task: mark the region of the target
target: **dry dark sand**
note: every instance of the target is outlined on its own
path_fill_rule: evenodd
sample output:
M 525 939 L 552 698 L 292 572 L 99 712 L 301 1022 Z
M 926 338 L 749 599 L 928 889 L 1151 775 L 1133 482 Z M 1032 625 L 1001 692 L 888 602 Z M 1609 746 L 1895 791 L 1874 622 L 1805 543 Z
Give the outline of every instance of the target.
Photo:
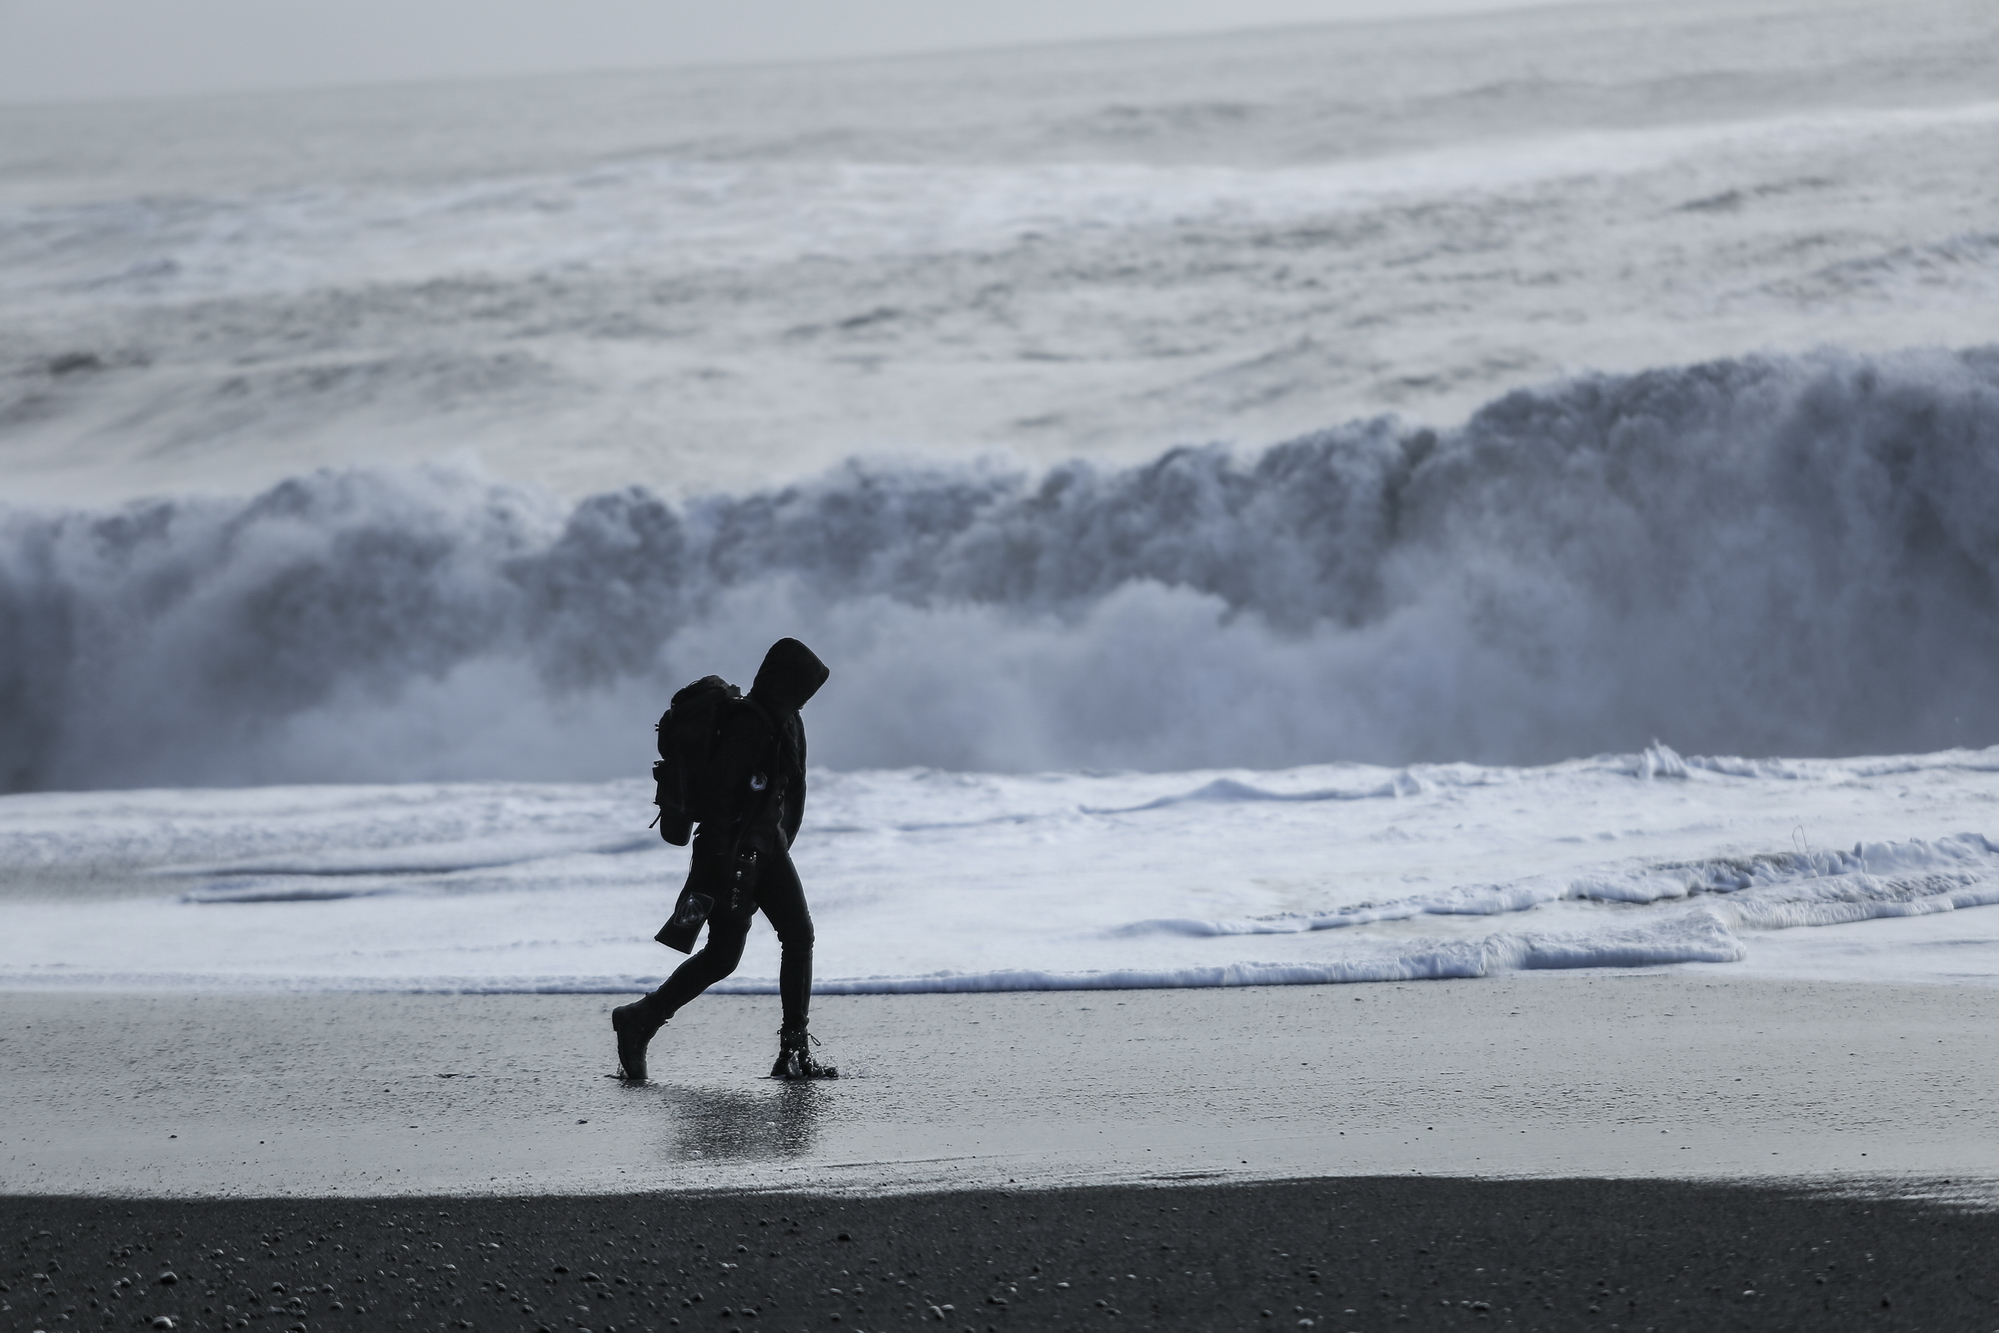
M 1157 1329 L 1640 1329 L 1985 1330 L 1999 1325 L 1999 1216 L 1911 1203 L 1661 1181 L 1495 1181 L 1364 1178 L 1238 1185 L 1125 1186 L 834 1199 L 786 1194 L 191 1201 L 12 1198 L 0 1202 L 7 1240 L 0 1322 L 10 1329 L 136 1328 L 166 1314 L 181 1328 L 612 1330 Z

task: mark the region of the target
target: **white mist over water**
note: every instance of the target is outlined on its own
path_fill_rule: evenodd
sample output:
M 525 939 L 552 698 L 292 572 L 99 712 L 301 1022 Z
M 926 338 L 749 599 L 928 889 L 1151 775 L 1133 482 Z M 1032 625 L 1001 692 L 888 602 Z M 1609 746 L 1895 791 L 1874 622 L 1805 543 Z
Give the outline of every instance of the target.
M 1515 393 L 1442 435 L 1376 422 L 1325 432 L 1250 457 L 1187 449 L 1130 471 L 1074 465 L 1037 476 L 955 469 L 852 469 L 781 490 L 672 506 L 638 488 L 592 498 L 571 510 L 461 473 L 329 472 L 289 482 L 251 501 L 154 501 L 108 515 L 15 515 L 0 527 L 0 615 L 7 627 L 0 751 L 13 788 L 425 778 L 608 777 L 645 768 L 649 719 L 677 685 L 714 667 L 746 678 L 763 643 L 796 632 L 836 667 L 811 716 L 817 756 L 839 768 L 921 765 L 966 769 L 1278 767 L 1329 755 L 1377 761 L 1539 762 L 1667 737 L 1706 749 L 1815 754 L 1937 749 L 1999 735 L 1999 355 L 1726 362 Z

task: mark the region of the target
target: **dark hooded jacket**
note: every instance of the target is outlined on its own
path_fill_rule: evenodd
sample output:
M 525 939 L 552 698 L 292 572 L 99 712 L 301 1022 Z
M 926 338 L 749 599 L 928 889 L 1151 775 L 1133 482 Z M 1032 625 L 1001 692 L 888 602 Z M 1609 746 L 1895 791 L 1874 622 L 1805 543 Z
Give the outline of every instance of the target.
M 752 707 L 737 709 L 718 735 L 717 772 L 738 796 L 731 828 L 757 837 L 779 832 L 786 849 L 795 839 L 802 817 L 806 792 L 806 740 L 799 710 L 827 680 L 830 671 L 801 641 L 785 637 L 770 647 L 747 697 Z

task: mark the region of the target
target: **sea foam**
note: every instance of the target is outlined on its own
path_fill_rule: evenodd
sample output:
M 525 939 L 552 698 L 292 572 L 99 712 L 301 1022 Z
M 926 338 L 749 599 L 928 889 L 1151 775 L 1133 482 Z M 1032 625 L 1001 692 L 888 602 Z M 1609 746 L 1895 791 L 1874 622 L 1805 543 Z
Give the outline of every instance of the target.
M 1882 980 L 1999 984 L 1999 846 L 1987 832 L 1999 790 L 1999 748 L 1887 759 L 1790 761 L 1782 775 L 1736 773 L 1737 762 L 1654 750 L 1532 767 L 1329 765 L 1287 771 L 1004 775 L 912 770 L 814 773 L 796 859 L 817 924 L 816 987 L 823 993 L 898 993 L 1409 981 L 1549 969 L 1688 966 Z M 628 780 L 607 784 L 452 784 L 26 794 L 0 798 L 0 876 L 9 928 L 0 942 L 0 987 L 452 991 L 629 991 L 652 986 L 681 959 L 652 942 L 686 872 L 686 855 L 647 830 L 649 785 Z M 740 971 L 718 989 L 761 994 L 776 986 L 776 939 L 758 925 Z

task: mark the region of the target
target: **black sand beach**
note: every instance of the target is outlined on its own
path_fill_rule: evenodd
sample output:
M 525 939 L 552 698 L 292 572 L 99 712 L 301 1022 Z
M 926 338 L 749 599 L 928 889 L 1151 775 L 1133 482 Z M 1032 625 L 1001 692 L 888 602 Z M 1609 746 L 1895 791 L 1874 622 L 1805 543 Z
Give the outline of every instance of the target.
M 1252 1184 L 1135 1186 L 834 1199 L 795 1194 L 479 1198 L 156 1200 L 13 1196 L 0 1203 L 9 1237 L 1 1295 L 8 1329 L 151 1328 L 164 1315 L 179 1329 L 492 1329 L 523 1330 L 1005 1328 L 1625 1329 L 1986 1329 L 1999 1324 L 1999 1215 L 1915 1201 L 1687 1182 L 1356 1178 Z
M 790 1330 L 1160 1328 L 1455 1329 L 1999 1329 L 1999 1220 L 1991 1027 L 1999 994 L 1980 988 L 1767 983 L 1636 975 L 1517 977 L 1412 986 L 998 996 L 831 997 L 818 1009 L 842 1079 L 789 1086 L 763 1078 L 769 997 L 715 997 L 677 1021 L 654 1084 L 631 1089 L 607 1077 L 606 996 L 5 996 L 0 1046 L 0 1330 L 189 1329 Z

